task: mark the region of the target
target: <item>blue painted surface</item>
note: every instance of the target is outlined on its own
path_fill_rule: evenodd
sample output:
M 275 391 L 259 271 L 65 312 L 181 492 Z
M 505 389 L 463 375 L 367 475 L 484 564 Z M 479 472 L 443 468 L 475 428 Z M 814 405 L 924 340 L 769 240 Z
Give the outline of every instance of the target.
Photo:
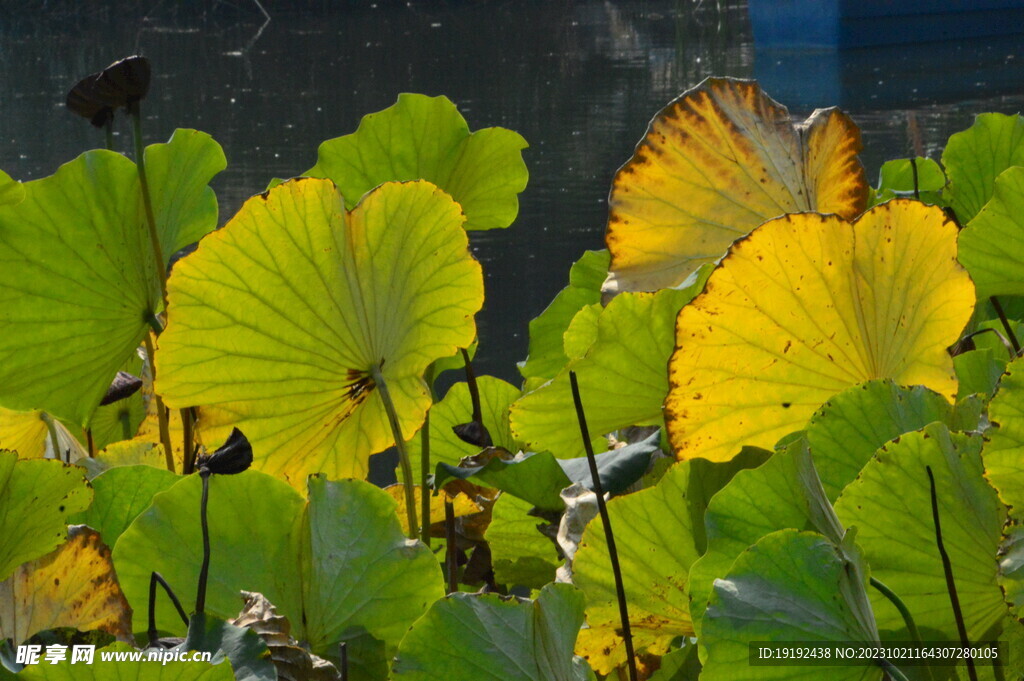
M 760 47 L 789 48 L 827 47 L 832 48 L 849 48 L 927 42 L 1024 34 L 1024 0 L 749 0 L 749 12 L 756 44 Z

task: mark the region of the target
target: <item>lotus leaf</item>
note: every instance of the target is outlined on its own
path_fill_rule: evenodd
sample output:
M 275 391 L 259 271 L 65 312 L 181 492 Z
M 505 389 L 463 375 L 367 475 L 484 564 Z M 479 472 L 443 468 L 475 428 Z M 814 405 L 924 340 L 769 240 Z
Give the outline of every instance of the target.
M 225 228 L 208 236 L 194 254 L 177 264 L 169 280 L 170 320 L 157 353 L 157 388 L 171 408 L 202 407 L 200 430 L 206 440 L 221 441 L 237 426 L 252 442 L 256 469 L 280 476 L 301 490 L 309 473 L 321 472 L 332 478 L 366 476 L 368 457 L 395 442 L 372 373 L 379 369 L 394 402 L 403 438 L 409 439 L 422 423 L 431 399 L 422 375 L 432 362 L 470 344 L 476 334 L 473 316 L 483 302 L 481 267 L 469 254 L 459 205 L 429 182 L 388 183 L 369 193 L 350 213 L 344 210 L 342 198 L 329 180 L 301 179 L 287 182 L 249 200 Z
M 874 379 L 891 379 L 898 384 L 925 386 L 952 400 L 958 389 L 948 349 L 973 315 L 974 286 L 956 260 L 956 227 L 939 208 L 904 199 L 895 199 L 870 209 L 853 224 L 833 215 L 793 214 L 767 223 L 736 244 L 710 278 L 704 293 L 681 311 L 677 325 L 677 348 L 670 362 L 670 389 L 665 412 L 671 441 L 678 458 L 705 457 L 716 461 L 731 458 L 744 445 L 768 447 L 784 435 L 801 428 L 823 402 L 850 386 Z
M 834 108 L 815 111 L 806 122 L 794 127 L 787 109 L 765 95 L 756 82 L 710 77 L 675 100 L 657 114 L 631 160 L 618 171 L 612 183 L 606 241 L 612 257 L 607 290 L 652 290 L 680 284 L 702 264 L 716 261 L 724 255 L 731 243 L 767 220 L 788 213 L 807 211 L 838 214 L 850 220 L 865 209 L 868 186 L 857 154 L 861 149 L 860 131 L 847 116 Z
M 333 180 L 346 200 L 346 207 L 351 210 L 366 193 L 385 182 L 423 179 L 433 183 L 459 203 L 465 214 L 467 231 L 508 227 L 518 214 L 518 195 L 526 188 L 528 173 L 520 153 L 528 144 L 518 133 L 501 128 L 489 128 L 470 133 L 466 121 L 448 98 L 402 93 L 395 104 L 387 109 L 364 117 L 355 133 L 326 141 L 319 148 L 317 164 L 304 175 Z

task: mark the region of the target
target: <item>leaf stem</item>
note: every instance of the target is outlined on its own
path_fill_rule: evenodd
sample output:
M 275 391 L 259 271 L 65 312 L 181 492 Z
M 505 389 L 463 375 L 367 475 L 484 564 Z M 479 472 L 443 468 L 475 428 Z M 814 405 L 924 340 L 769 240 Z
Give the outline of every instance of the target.
M 430 410 L 428 409 L 420 432 L 421 442 L 421 457 L 420 478 L 421 500 L 420 515 L 422 519 L 421 532 L 421 540 L 426 546 L 430 547 L 430 531 L 431 521 L 429 487 L 428 482 L 431 474 L 430 445 Z M 436 401 L 436 397 L 433 386 L 435 366 L 431 364 L 425 373 L 424 377 L 431 400 L 431 408 Z
M 894 605 L 901 615 L 904 621 L 912 640 L 919 645 L 923 645 L 923 642 L 912 615 L 906 605 L 899 596 L 876 577 L 872 576 L 869 581 L 872 586 Z M 923 666 L 929 679 L 933 679 L 932 671 L 930 666 L 925 659 Z
M 1016 357 L 1021 354 L 1021 346 L 1013 330 L 1001 305 L 996 296 L 990 296 L 990 301 L 997 313 L 1006 333 L 1007 337 L 1012 345 Z
M 460 348 L 464 363 L 468 386 L 471 398 L 472 410 L 472 420 L 482 424 L 482 413 L 481 400 L 474 370 L 473 369 L 471 359 L 466 348 Z
M 409 539 L 416 539 L 419 533 L 419 525 L 417 519 L 413 477 L 411 464 L 399 424 L 397 414 L 385 380 L 382 374 L 380 364 L 376 364 L 371 367 L 370 373 L 374 383 L 379 390 L 380 397 L 385 409 L 395 442 L 395 446 L 398 452 L 402 473 L 405 496 Z M 425 490 L 420 490 L 425 495 Z
M 133 435 L 131 431 L 131 426 L 130 413 L 127 411 L 122 411 L 119 418 L 122 429 L 122 439 L 127 440 L 132 439 Z
M 164 310 L 167 310 L 167 296 L 166 287 L 167 271 L 159 239 L 145 167 L 144 150 L 141 129 L 141 116 L 137 105 L 131 108 L 131 114 L 136 161 L 147 224 L 161 291 L 161 298 Z
M 87 448 L 89 457 L 94 459 L 96 454 L 95 448 L 95 444 L 93 436 L 92 427 L 86 429 Z
M 199 614 L 204 614 L 210 559 L 210 544 L 207 512 L 208 508 L 209 485 L 211 474 L 205 467 L 200 470 L 202 485 L 202 493 L 200 507 L 200 516 L 203 545 L 203 558 L 198 581 L 195 612 Z
M 455 523 L 454 506 L 451 500 L 447 497 L 447 493 L 442 492 L 445 496 L 445 517 L 446 551 L 445 560 L 448 582 L 448 594 L 458 592 L 458 577 L 457 540 L 455 528 Z
M 194 429 L 193 411 L 189 408 L 179 410 L 179 415 L 182 421 L 183 435 L 183 474 L 188 475 L 194 472 L 195 462 Z
M 189 620 L 178 598 L 161 574 L 157 572 L 152 572 L 149 591 L 148 630 L 149 647 L 153 647 L 158 639 L 158 634 L 156 626 L 156 616 L 155 612 L 156 602 L 156 588 L 157 584 L 162 586 L 187 628 L 189 624 Z
M 46 425 L 54 457 L 59 461 L 63 461 L 56 427 L 52 417 L 47 412 L 41 412 L 41 418 Z
M 348 659 L 347 642 L 342 642 L 339 644 L 340 660 L 340 671 L 341 681 L 348 681 L 349 674 L 348 673 Z
M 912 171 L 913 183 L 913 192 L 915 200 L 920 201 L 919 178 L 916 157 L 910 157 L 910 163 Z
M 144 340 L 153 388 L 153 393 L 158 420 L 158 425 L 160 441 L 164 449 L 166 466 L 170 472 L 175 472 L 174 460 L 169 429 L 169 413 L 155 387 L 156 382 L 155 353 L 153 341 L 149 333 L 144 336 Z
M 967 648 L 970 644 L 956 588 L 951 562 L 943 543 L 935 480 L 931 467 L 926 465 L 926 471 L 929 479 L 932 516 L 935 529 L 936 543 L 941 557 L 946 584 L 961 644 Z M 968 674 L 971 681 L 979 681 L 972 657 L 966 656 L 965 661 Z
M 601 483 L 580 394 L 576 373 L 570 370 L 569 375 L 576 412 L 592 478 L 593 489 L 596 494 L 599 511 L 603 525 L 615 582 L 623 637 L 625 645 L 630 681 L 638 681 L 638 676 L 627 605 L 620 564 Z

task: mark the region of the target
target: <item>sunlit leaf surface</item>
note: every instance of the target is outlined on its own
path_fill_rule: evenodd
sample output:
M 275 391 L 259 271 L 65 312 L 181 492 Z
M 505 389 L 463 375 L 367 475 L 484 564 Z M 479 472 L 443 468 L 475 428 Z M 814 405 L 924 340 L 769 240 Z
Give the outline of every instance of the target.
M 345 198 L 348 209 L 354 207 L 365 193 L 385 182 L 423 179 L 435 184 L 460 204 L 466 216 L 465 229 L 476 230 L 508 227 L 518 213 L 518 194 L 526 188 L 528 173 L 520 152 L 528 145 L 518 133 L 502 128 L 489 128 L 470 133 L 466 121 L 448 98 L 402 93 L 393 106 L 363 118 L 355 133 L 323 142 L 319 148 L 317 164 L 304 175 L 333 180 Z
M 995 179 L 992 198 L 959 234 L 960 261 L 968 271 L 976 285 L 979 298 L 986 298 L 993 295 L 1024 295 L 1024 187 L 1024 167 L 1013 167 L 1006 170 Z
M 804 123 L 793 127 L 788 110 L 767 96 L 755 82 L 711 77 L 672 102 L 655 117 L 632 159 L 621 168 L 614 179 L 609 202 L 610 213 L 606 239 L 612 258 L 607 290 L 651 290 L 679 284 L 702 264 L 720 259 L 732 242 L 767 220 L 791 212 L 812 211 L 838 214 L 850 220 L 865 209 L 868 187 L 857 154 L 861 149 L 860 132 L 850 119 L 835 108 L 818 110 Z
M 1000 497 L 1011 509 L 1011 513 L 1017 521 L 1024 519 L 1024 359 L 1017 359 L 1009 364 L 1000 382 L 998 391 L 989 404 L 989 416 L 991 427 L 987 434 L 988 441 L 983 450 L 985 476 L 998 492 Z
M 680 312 L 677 325 L 677 348 L 670 362 L 670 388 L 665 417 L 678 458 L 704 457 L 715 460 L 730 459 L 743 444 L 770 447 L 785 434 L 802 428 L 812 413 L 835 393 L 868 380 L 888 378 L 901 385 L 923 385 L 952 400 L 958 391 L 948 346 L 954 343 L 972 315 L 975 297 L 973 284 L 956 260 L 956 227 L 939 208 L 898 198 L 869 210 L 854 224 L 832 215 L 802 214 L 772 220 L 735 245 L 706 284 L 705 292 Z
M 1011 116 L 998 113 L 984 113 L 977 116 L 973 125 L 968 129 L 951 136 L 942 154 L 942 162 L 951 181 L 947 191 L 952 207 L 961 223 L 966 224 L 975 217 L 992 196 L 996 179 L 1008 167 L 1024 165 L 1024 120 L 1018 115 Z
M 332 478 L 365 476 L 368 456 L 394 443 L 372 370 L 379 365 L 394 401 L 404 439 L 421 426 L 430 398 L 421 376 L 430 363 L 470 344 L 475 336 L 474 314 L 483 304 L 481 267 L 469 254 L 459 206 L 428 182 L 388 183 L 370 193 L 352 212 L 345 212 L 341 196 L 329 180 L 301 179 L 287 182 L 249 200 L 225 228 L 206 237 L 195 254 L 178 263 L 169 281 L 170 320 L 157 353 L 157 388 L 172 409 L 201 405 L 200 431 L 207 440 L 222 441 L 234 426 L 243 431 L 253 445 L 254 468 L 283 477 L 301 490 L 309 473 L 321 472 Z

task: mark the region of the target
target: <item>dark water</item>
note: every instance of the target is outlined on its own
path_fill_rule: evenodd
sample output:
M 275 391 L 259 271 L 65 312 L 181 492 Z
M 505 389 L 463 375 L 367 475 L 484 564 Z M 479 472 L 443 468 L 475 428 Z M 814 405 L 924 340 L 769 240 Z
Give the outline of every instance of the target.
M 883 161 L 908 154 L 907 113 L 917 118 L 925 151 L 936 158 L 950 133 L 968 126 L 975 113 L 991 110 L 1012 113 L 1021 109 L 1024 56 L 1019 39 L 835 53 L 830 51 L 759 53 L 755 48 L 744 1 L 489 1 L 380 3 L 262 0 L 272 19 L 266 23 L 253 0 L 207 0 L 119 3 L 30 0 L 9 5 L 0 0 L 0 168 L 21 180 L 42 177 L 82 151 L 102 143 L 94 130 L 62 108 L 66 89 L 79 78 L 135 51 L 150 57 L 155 79 L 145 109 L 148 142 L 164 141 L 176 126 L 207 130 L 224 146 L 230 166 L 214 183 L 222 206 L 222 223 L 251 194 L 261 191 L 272 177 L 295 175 L 314 164 L 319 141 L 353 131 L 362 115 L 389 106 L 403 90 L 449 96 L 473 128 L 504 126 L 521 132 L 531 145 L 525 155 L 531 176 L 516 224 L 506 230 L 473 235 L 473 248 L 486 270 L 487 304 L 479 319 L 481 343 L 478 371 L 516 381 L 515 363 L 527 353 L 526 325 L 565 284 L 568 268 L 584 249 L 602 247 L 608 186 L 616 168 L 627 159 L 655 111 L 709 74 L 761 78 L 769 92 L 801 116 L 818 106 L 841 104 L 862 125 L 866 149 L 862 157 L 872 179 Z

